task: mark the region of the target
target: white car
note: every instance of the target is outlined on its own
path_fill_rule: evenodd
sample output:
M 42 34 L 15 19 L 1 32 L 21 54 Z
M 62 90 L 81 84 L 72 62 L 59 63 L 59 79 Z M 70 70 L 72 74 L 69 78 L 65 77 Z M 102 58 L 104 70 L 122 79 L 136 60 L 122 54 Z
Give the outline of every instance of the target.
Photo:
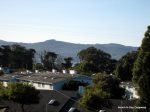
M 75 112 L 76 108 L 75 107 L 71 107 L 68 112 Z
M 48 104 L 50 105 L 55 104 L 53 103 L 57 100 L 53 99 L 51 100 L 50 100 Z

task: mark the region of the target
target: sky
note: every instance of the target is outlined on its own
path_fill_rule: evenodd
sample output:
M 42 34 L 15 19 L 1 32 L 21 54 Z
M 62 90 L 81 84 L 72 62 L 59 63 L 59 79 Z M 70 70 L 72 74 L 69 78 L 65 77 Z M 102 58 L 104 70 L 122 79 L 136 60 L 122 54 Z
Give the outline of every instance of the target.
M 19 42 L 25 42 L 30 43 L 39 42 L 51 39 L 68 42 L 76 43 L 91 44 L 95 44 L 116 43 L 125 45 L 130 46 L 140 46 L 143 37 L 148 25 L 150 25 L 150 0 L 0 0 L 0 40 Z

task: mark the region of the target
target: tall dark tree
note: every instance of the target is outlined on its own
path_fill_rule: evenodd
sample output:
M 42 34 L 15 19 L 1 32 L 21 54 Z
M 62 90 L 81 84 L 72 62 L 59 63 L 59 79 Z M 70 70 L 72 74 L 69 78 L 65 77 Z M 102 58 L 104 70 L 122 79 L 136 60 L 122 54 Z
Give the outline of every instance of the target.
M 9 66 L 10 58 L 9 59 L 11 52 L 10 46 L 6 45 L 2 45 L 0 49 L 0 62 L 1 66 L 6 67 L 8 67 Z
M 57 54 L 53 52 L 47 52 L 45 50 L 43 55 L 41 55 L 41 60 L 45 68 L 45 69 L 49 70 L 53 70 L 51 69 L 55 68 L 55 63 L 57 56 Z
M 10 46 L 6 45 L 8 46 L 4 45 L 6 46 L 2 45 L 0 48 L 0 66 L 6 67 L 10 67 L 16 69 L 21 68 L 32 69 L 34 54 L 35 54 L 35 50 L 33 49 L 27 49 L 24 47 L 17 44 L 15 44 Z
M 133 81 L 136 87 L 137 87 L 138 93 L 140 97 L 139 103 L 137 103 L 141 106 L 146 106 L 147 110 L 147 112 L 150 112 L 150 26 L 148 26 L 148 28 L 145 34 L 145 37 L 143 38 L 141 48 L 140 46 L 138 56 L 133 69 Z
M 34 64 L 33 60 L 35 57 L 34 56 L 36 52 L 34 49 L 28 49 L 26 52 L 25 57 L 29 60 L 26 60 L 26 65 L 27 69 L 31 69 L 33 66 L 33 62 Z
M 115 75 L 123 81 L 131 81 L 132 79 L 132 72 L 134 63 L 137 57 L 137 53 L 139 53 L 137 51 L 134 51 L 130 52 L 125 55 L 118 61 L 115 71 L 114 70 Z
M 11 47 L 11 52 L 10 57 L 9 57 L 11 61 L 10 62 L 10 67 L 15 68 L 21 68 L 32 69 L 34 54 L 35 54 L 35 50 L 33 49 L 27 49 L 24 47 L 16 44 L 9 47 Z
M 65 63 L 62 63 L 63 68 L 66 69 L 70 69 L 68 68 L 72 67 L 72 63 L 70 62 L 74 59 L 71 57 L 66 57 L 68 58 L 64 58 Z

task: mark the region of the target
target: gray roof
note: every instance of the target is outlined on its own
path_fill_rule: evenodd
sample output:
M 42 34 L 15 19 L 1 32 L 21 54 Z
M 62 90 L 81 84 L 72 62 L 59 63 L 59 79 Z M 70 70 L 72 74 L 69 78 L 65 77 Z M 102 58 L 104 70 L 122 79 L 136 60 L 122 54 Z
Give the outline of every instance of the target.
M 33 75 L 29 75 L 31 76 L 26 76 L 19 78 L 19 80 L 26 81 L 38 82 L 47 83 L 51 83 L 49 84 L 54 83 L 65 80 L 65 78 L 51 77 L 45 76 Z
M 76 92 L 74 91 L 63 91 L 47 90 L 40 90 L 40 99 L 39 104 L 37 104 L 25 105 L 24 108 L 26 112 L 46 112 L 46 105 L 47 107 L 47 112 L 59 112 L 63 106 L 67 103 L 70 98 L 71 97 L 76 95 Z M 9 107 L 9 112 L 16 112 L 18 110 L 20 112 L 21 110 L 20 105 L 17 104 L 17 103 L 9 101 L 4 100 L 0 100 L 0 104 L 3 103 L 1 104 L 5 105 Z M 53 105 L 48 105 L 48 103 L 51 99 L 55 99 L 56 101 L 57 102 Z
M 69 78 L 70 77 L 65 77 L 64 75 L 64 77 L 60 75 L 61 76 L 57 75 L 50 75 L 44 74 L 46 75 L 42 74 L 43 75 L 35 74 L 31 74 L 33 75 L 24 76 L 19 78 L 19 80 L 24 81 L 38 82 L 52 84 L 52 83 L 56 83 L 60 81 L 63 81 Z
M 41 73 L 24 74 L 17 74 L 19 73 L 15 74 L 5 74 L 0 76 L 0 81 L 9 81 L 13 78 L 15 77 L 17 79 L 21 81 L 27 81 L 38 82 L 51 84 L 54 83 L 68 79 L 72 77 L 72 76 L 68 74 L 64 74 L 57 72 L 58 73 L 46 72 L 43 72 Z
M 0 81 L 9 81 L 13 78 L 18 78 L 22 76 L 11 74 L 5 74 L 0 76 Z

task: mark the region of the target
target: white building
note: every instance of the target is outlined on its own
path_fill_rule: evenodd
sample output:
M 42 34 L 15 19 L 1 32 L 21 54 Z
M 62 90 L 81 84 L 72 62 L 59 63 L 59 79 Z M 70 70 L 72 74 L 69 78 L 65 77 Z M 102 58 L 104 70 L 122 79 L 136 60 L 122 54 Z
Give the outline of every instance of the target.
M 41 72 L 43 73 L 28 74 L 24 74 L 14 75 L 10 74 L 6 75 L 7 74 L 0 76 L 0 82 L 2 82 L 2 83 L 6 88 L 9 82 L 19 82 L 28 83 L 34 86 L 36 89 L 41 90 L 61 90 L 64 84 L 64 83 L 68 82 L 69 79 L 87 83 L 91 84 L 92 83 L 92 79 L 90 77 L 82 75 L 77 75 L 73 76 L 68 74 L 64 74 L 57 72 L 58 73 L 46 72 Z
M 4 85 L 2 86 L 7 87 L 8 85 L 8 83 L 13 82 L 19 82 L 28 83 L 32 85 L 37 89 L 42 90 L 58 90 L 62 89 L 62 87 L 69 77 L 70 79 L 71 75 L 70 78 L 69 75 L 63 75 L 59 73 L 55 74 L 57 73 L 40 73 L 42 74 L 38 73 L 40 74 L 25 74 L 27 75 L 19 74 L 20 75 L 5 74 L 0 76 L 0 82 Z
M 24 76 L 19 78 L 20 82 L 23 82 L 28 83 L 34 86 L 36 89 L 41 90 L 61 90 L 63 86 L 67 79 L 64 77 L 53 76 L 43 75 L 30 75 L 28 76 Z
M 125 89 L 125 97 L 128 99 L 139 99 L 140 98 L 139 95 L 138 95 L 136 90 L 132 83 L 133 82 L 121 82 L 120 87 L 121 87 Z

